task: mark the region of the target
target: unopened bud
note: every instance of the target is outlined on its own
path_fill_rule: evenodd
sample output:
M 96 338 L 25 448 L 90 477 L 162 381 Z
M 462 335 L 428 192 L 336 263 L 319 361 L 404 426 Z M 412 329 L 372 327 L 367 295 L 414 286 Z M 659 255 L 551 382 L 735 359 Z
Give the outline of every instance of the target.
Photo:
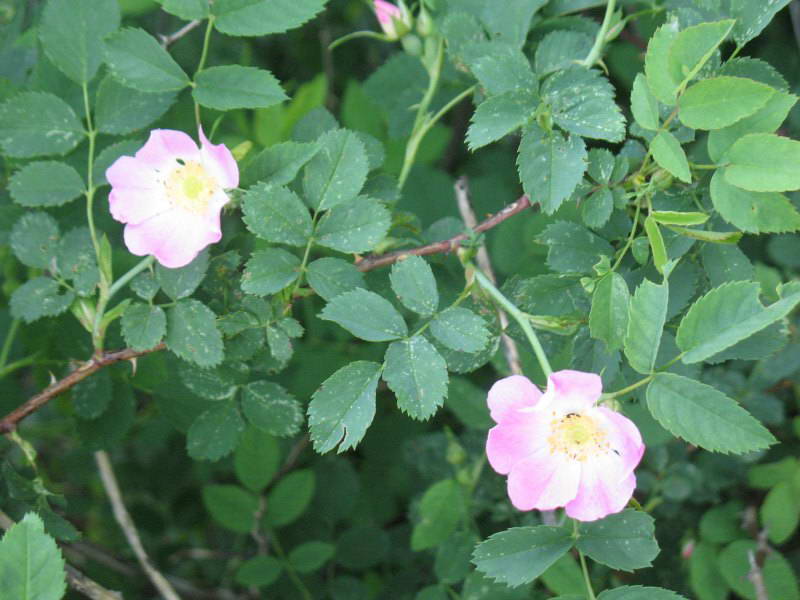
M 410 31 L 413 26 L 413 19 L 408 9 L 401 0 L 399 6 L 385 0 L 373 0 L 375 15 L 385 35 L 392 41 L 398 40 Z

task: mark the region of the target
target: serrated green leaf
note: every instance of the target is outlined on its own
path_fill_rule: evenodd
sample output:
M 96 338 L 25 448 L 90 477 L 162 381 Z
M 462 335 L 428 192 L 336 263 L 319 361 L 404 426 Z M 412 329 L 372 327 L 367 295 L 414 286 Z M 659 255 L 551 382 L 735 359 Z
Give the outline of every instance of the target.
M 609 350 L 616 350 L 622 347 L 628 323 L 628 307 L 630 300 L 630 294 L 628 286 L 623 277 L 613 270 L 597 282 L 592 297 L 592 304 L 589 319 L 589 325 L 592 337 L 604 341 Z
M 315 450 L 320 453 L 325 453 L 339 445 L 338 452 L 354 448 L 362 439 L 375 415 L 376 390 L 382 367 L 379 363 L 364 361 L 357 361 L 349 364 L 330 376 L 314 394 L 308 408 L 308 416 L 310 435 Z
M 673 134 L 667 131 L 662 131 L 650 142 L 650 147 L 653 157 L 658 164 L 674 176 L 686 183 L 691 183 L 691 173 L 687 157 L 680 143 Z
M 714 22 L 708 22 L 686 28 L 678 33 L 669 48 L 667 66 L 671 79 L 678 83 L 679 89 L 693 79 L 732 30 L 735 22 L 731 19 Z
M 126 134 L 146 127 L 162 116 L 174 104 L 176 97 L 175 92 L 157 93 L 146 93 L 123 85 L 111 76 L 106 76 L 101 82 L 97 91 L 95 112 L 96 126 L 100 132 L 112 134 Z
M 446 584 L 456 584 L 460 582 L 467 576 L 471 569 L 470 560 L 473 549 L 479 541 L 477 537 L 473 532 L 465 531 L 456 531 L 438 545 L 434 566 L 434 572 L 439 582 Z
M 220 363 L 223 358 L 223 344 L 221 335 L 216 325 L 216 315 L 207 307 L 199 301 L 192 299 L 179 300 L 176 305 L 168 310 L 168 329 L 165 342 L 168 348 L 178 356 L 201 367 L 211 367 Z
M 577 548 L 595 561 L 617 570 L 630 571 L 651 566 L 651 562 L 658 554 L 660 550 L 655 537 L 653 517 L 641 511 L 628 509 L 599 520 L 580 524 L 578 530 Z
M 557 210 L 564 200 L 570 196 L 580 182 L 586 167 L 587 152 L 583 140 L 577 136 L 570 136 L 565 139 L 559 131 L 553 131 L 548 134 L 536 125 L 531 125 L 524 130 L 517 159 L 518 172 L 525 192 L 532 198 L 536 198 L 545 213 L 551 214 Z
M 386 352 L 383 378 L 397 397 L 398 405 L 401 411 L 418 420 L 424 420 L 432 416 L 443 403 L 447 393 L 448 377 L 446 362 L 427 339 L 420 335 L 416 335 L 407 340 L 396 341 L 391 344 Z
M 637 124 L 641 127 L 648 130 L 657 130 L 659 127 L 659 121 L 658 102 L 654 95 L 652 94 L 646 78 L 642 73 L 638 73 L 634 81 L 631 93 L 631 110 Z
M 231 402 L 225 402 L 203 412 L 193 422 L 187 434 L 187 450 L 190 457 L 196 460 L 203 460 L 216 461 L 233 451 L 245 426 L 244 422 L 235 405 Z
M 789 4 L 790 0 L 768 0 L 764 2 L 751 2 L 747 0 L 732 0 L 730 4 L 731 16 L 737 19 L 732 34 L 738 45 L 742 46 L 750 40 L 758 36 L 774 17 L 776 13 Z
M 584 59 L 591 51 L 594 41 L 593 37 L 584 32 L 564 30 L 557 30 L 549 33 L 540 41 L 536 49 L 534 64 L 536 72 L 539 76 L 543 76 L 554 71 L 565 69 Z
M 301 262 L 298 257 L 278 247 L 255 251 L 246 264 L 241 280 L 242 290 L 249 294 L 260 295 L 275 294 L 297 280 L 300 275 L 300 268 Z
M 55 316 L 67 310 L 75 298 L 75 293 L 68 291 L 61 293 L 58 283 L 47 277 L 37 277 L 27 281 L 13 292 L 10 301 L 11 315 L 15 318 L 20 318 L 29 323 L 46 316 Z
M 747 190 L 759 192 L 778 192 L 800 188 L 800 170 L 796 169 L 800 161 L 800 142 L 774 134 L 762 133 L 756 133 L 743 136 L 733 144 L 727 154 L 727 159 L 730 164 L 724 169 L 725 177 L 729 183 Z
M 698 362 L 706 359 L 758 332 L 786 316 L 800 301 L 800 292 L 793 288 L 787 296 L 765 308 L 759 300 L 760 285 L 755 282 L 738 281 L 721 285 L 713 289 L 695 302 L 683 318 L 679 326 L 676 339 L 678 347 L 683 351 L 682 361 L 687 364 Z
M 511 44 L 498 40 L 477 41 L 466 44 L 462 50 L 464 62 L 490 96 L 513 91 L 525 91 L 531 93 L 535 93 L 538 87 L 538 82 L 527 58 L 521 50 Z
M 59 248 L 60 233 L 57 222 L 49 214 L 42 212 L 27 212 L 13 226 L 10 237 L 10 245 L 17 258 L 25 265 L 45 269 L 52 268 L 55 263 L 55 258 Z
M 533 116 L 537 103 L 537 98 L 532 92 L 524 90 L 506 92 L 502 94 L 490 97 L 479 104 L 471 119 L 470 127 L 467 132 L 467 144 L 472 151 L 498 140 L 522 127 Z
M 244 166 L 241 177 L 241 186 L 246 187 L 258 182 L 264 182 L 277 186 L 286 185 L 292 182 L 301 168 L 316 154 L 318 147 L 316 143 L 303 143 L 288 141 L 264 149 Z
M 72 399 L 75 412 L 81 419 L 95 419 L 105 412 L 111 402 L 113 395 L 113 383 L 108 369 L 103 369 L 75 385 L 72 389 Z
M 753 80 L 739 77 L 721 76 L 700 81 L 686 89 L 679 101 L 679 118 L 684 125 L 692 128 L 709 130 L 727 127 L 763 108 L 775 93 L 773 88 Z
M 140 303 L 135 303 L 128 306 L 122 316 L 121 323 L 122 333 L 127 345 L 136 351 L 143 351 L 154 347 L 162 340 L 166 331 L 166 315 L 161 307 L 148 305 Z
M 630 302 L 629 318 L 624 343 L 624 351 L 632 368 L 641 374 L 650 374 L 654 368 L 660 346 L 663 329 L 665 324 L 669 297 L 669 291 L 667 282 L 657 285 L 645 279 L 637 288 Z
M 60 551 L 53 539 L 45 533 L 42 519 L 36 513 L 28 513 L 22 520 L 8 529 L 0 542 L 0 584 L 5 595 L 16 600 L 60 600 L 66 592 L 66 584 L 65 563 Z
M 430 486 L 423 495 L 419 505 L 420 521 L 414 525 L 411 536 L 411 549 L 416 552 L 437 546 L 450 536 L 466 513 L 466 506 L 462 489 L 458 482 L 452 479 L 444 479 Z
M 224 400 L 232 397 L 237 389 L 238 385 L 247 374 L 245 371 L 235 368 L 233 363 L 228 363 L 216 368 L 199 368 L 187 362 L 181 361 L 178 370 L 183 385 L 193 393 L 200 397 L 211 400 Z
M 389 301 L 374 293 L 360 288 L 349 291 L 338 295 L 330 301 L 319 315 L 321 319 L 335 322 L 360 339 L 376 342 L 383 341 L 389 341 L 407 336 L 408 331 L 407 326 L 400 314 Z
M 212 11 L 216 18 L 214 24 L 219 31 L 226 34 L 236 36 L 261 36 L 276 33 L 280 33 L 298 27 L 316 16 L 324 7 L 328 0 L 217 0 L 212 7 Z
M 294 192 L 287 188 L 280 186 L 268 184 L 260 184 L 251 188 L 242 198 L 243 219 L 250 230 L 258 236 L 270 242 L 287 244 L 300 247 L 305 246 L 312 232 L 312 222 L 308 209 Z
M 438 309 L 439 297 L 436 281 L 431 268 L 423 258 L 412 255 L 394 264 L 391 269 L 390 278 L 392 289 L 404 306 L 423 316 L 430 316 Z
M 352 264 L 339 258 L 325 257 L 312 262 L 308 267 L 307 276 L 309 284 L 322 298 L 328 302 L 340 294 L 358 288 L 366 288 L 363 274 Z
M 598 595 L 597 600 L 686 600 L 684 597 L 670 590 L 664 588 L 647 586 L 624 586 L 617 588 L 604 591 Z
M 479 571 L 499 582 L 515 587 L 534 580 L 572 547 L 573 540 L 566 528 L 541 525 L 533 527 L 516 527 L 494 534 L 477 546 L 473 554 L 473 562 Z
M 124 28 L 108 38 L 106 42 L 106 62 L 113 76 L 123 85 L 143 92 L 162 93 L 179 91 L 190 84 L 188 76 L 156 39 L 140 28 Z
M 99 283 L 100 275 L 88 227 L 79 227 L 69 231 L 61 238 L 56 259 L 56 267 L 59 274 L 64 278 L 72 281 L 73 290 L 80 296 L 85 297 L 94 294 L 95 286 Z
M 449 348 L 462 352 L 473 353 L 478 352 L 486 347 L 490 335 L 483 319 L 470 310 L 462 307 L 451 307 L 436 316 L 430 323 L 431 332 L 437 340 Z
M 281 527 L 290 524 L 302 515 L 308 507 L 313 497 L 316 485 L 315 473 L 309 469 L 300 469 L 290 473 L 278 481 L 267 497 L 266 504 L 265 522 L 268 526 Z
M 24 158 L 51 155 L 63 155 L 75 148 L 85 135 L 84 129 L 72 108 L 65 102 L 53 94 L 38 92 L 23 92 L 12 97 L 0 105 L 0 146 L 5 154 L 11 157 Z
M 158 0 L 161 4 L 164 10 L 185 20 L 202 20 L 208 17 L 210 9 L 208 0 Z
M 277 558 L 267 555 L 258 555 L 242 563 L 236 572 L 235 577 L 236 582 L 245 586 L 267 587 L 274 583 L 279 578 L 283 571 L 283 564 Z
M 667 430 L 690 443 L 715 452 L 739 454 L 765 448 L 776 442 L 772 434 L 736 402 L 718 390 L 698 381 L 672 373 L 659 373 L 647 387 L 647 406 L 654 418 Z
M 305 167 L 303 182 L 305 198 L 311 207 L 317 210 L 324 210 L 354 199 L 362 189 L 369 170 L 368 161 L 364 144 L 355 133 L 345 130 L 334 130 L 323 134 L 318 141 L 318 151 Z
M 371 250 L 383 240 L 391 225 L 391 214 L 378 200 L 364 196 L 360 196 L 345 204 L 334 207 L 322 217 L 315 231 L 315 241 L 320 245 L 342 252 L 365 252 Z
M 149 271 L 146 271 L 136 276 L 130 283 L 131 290 L 140 298 L 149 302 L 151 300 L 155 297 L 160 288 L 153 273 Z
M 39 30 L 39 36 L 44 50 L 51 62 L 70 79 L 79 84 L 87 83 L 92 80 L 103 61 L 103 39 L 117 29 L 120 23 L 120 11 L 118 2 L 114 0 L 49 0 L 45 5 Z
M 277 439 L 267 433 L 253 427 L 249 427 L 245 430 L 235 451 L 234 458 L 234 468 L 237 478 L 249 489 L 254 492 L 259 492 L 264 489 L 278 471 L 280 466 L 281 454 Z
M 194 98 L 200 105 L 221 111 L 245 108 L 266 108 L 288 99 L 279 82 L 268 70 L 237 65 L 222 66 L 206 68 L 195 77 L 196 86 L 192 92 Z
M 676 90 L 680 80 L 675 81 L 672 77 L 668 66 L 669 58 L 669 50 L 678 35 L 678 22 L 674 19 L 669 21 L 657 29 L 649 41 L 645 59 L 645 72 L 649 89 L 657 99 L 667 106 L 673 106 L 676 102 Z
M 776 544 L 780 544 L 791 538 L 800 522 L 800 502 L 797 497 L 797 492 L 794 483 L 790 480 L 778 483 L 767 495 L 759 511 L 762 525 L 766 530 L 770 541 Z
M 156 265 L 155 273 L 157 281 L 160 287 L 171 299 L 176 301 L 189 296 L 194 292 L 203 280 L 208 269 L 209 258 L 207 249 L 199 254 L 186 266 L 179 268 L 166 268 L 160 264 Z
M 81 177 L 74 168 L 64 163 L 53 161 L 42 161 L 28 164 L 13 174 L 8 185 L 8 190 L 14 201 L 23 206 L 30 207 L 60 206 L 75 199 L 85 191 L 85 185 Z
M 227 529 L 239 533 L 248 533 L 254 528 L 256 512 L 259 508 L 259 500 L 255 495 L 236 485 L 208 485 L 203 487 L 202 492 L 203 505 L 215 521 Z
M 548 246 L 547 264 L 554 271 L 564 273 L 591 273 L 594 265 L 598 263 L 602 256 L 612 256 L 613 250 L 609 243 L 577 223 L 559 221 L 550 225 L 538 236 L 537 241 Z
M 303 415 L 300 405 L 296 399 L 281 386 L 275 383 L 267 381 L 256 381 L 249 384 L 243 388 L 241 403 L 243 412 L 249 423 L 255 427 L 272 435 L 280 437 L 289 437 L 295 435 L 299 430 L 303 422 Z
M 586 225 L 591 228 L 598 229 L 607 223 L 612 214 L 614 207 L 614 201 L 612 191 L 607 187 L 601 187 L 585 199 L 581 205 L 581 218 Z

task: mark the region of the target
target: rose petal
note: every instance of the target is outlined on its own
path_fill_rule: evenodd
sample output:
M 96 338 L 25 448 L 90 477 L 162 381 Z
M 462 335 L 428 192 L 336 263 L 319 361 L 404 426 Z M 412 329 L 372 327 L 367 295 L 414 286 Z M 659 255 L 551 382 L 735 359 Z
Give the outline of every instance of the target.
M 552 404 L 554 409 L 565 414 L 571 412 L 582 412 L 591 408 L 599 398 L 602 392 L 602 380 L 597 374 L 570 370 L 563 370 L 552 373 L 548 378 L 548 385 L 545 394 L 546 399 Z
M 508 481 L 508 493 L 513 505 L 520 510 L 529 510 L 533 509 L 548 510 L 563 506 L 574 499 L 578 490 L 581 471 L 581 464 L 560 454 L 550 454 L 548 450 L 544 449 L 516 463 L 509 474 Z
M 178 159 L 185 161 L 201 159 L 200 151 L 190 136 L 183 132 L 174 130 L 155 129 L 151 131 L 149 138 L 143 147 L 136 153 L 135 158 L 152 168 L 168 172 L 173 168 Z
M 583 521 L 593 521 L 620 511 L 625 507 L 632 496 L 636 483 L 635 475 L 631 473 L 621 481 L 618 477 L 618 465 L 614 465 L 610 456 L 603 456 L 583 463 L 578 489 L 575 498 L 566 504 L 566 514 L 572 518 Z
M 645 449 L 640 432 L 634 424 L 628 418 L 621 414 L 604 407 L 597 407 L 593 412 L 594 416 L 598 416 L 604 426 L 613 450 L 617 451 L 622 473 L 626 476 L 639 464 Z
M 168 202 L 163 198 L 162 187 L 158 184 L 153 170 L 131 156 L 121 156 L 106 170 L 106 176 L 113 187 L 109 195 L 109 205 L 111 213 L 114 219 L 121 222 L 137 224 L 169 208 Z
M 145 221 L 137 225 L 126 225 L 124 233 L 125 244 L 133 254 L 140 255 L 152 254 L 164 267 L 177 268 L 189 264 L 204 247 L 221 239 L 221 231 L 219 227 L 219 215 L 217 214 L 215 223 L 213 217 L 204 217 L 173 209 Z
M 229 189 L 238 187 L 239 183 L 239 173 L 238 166 L 231 152 L 224 144 L 214 145 L 207 139 L 201 126 L 198 131 L 201 142 L 201 148 L 200 150 L 204 166 L 209 170 L 224 189 Z
M 543 393 L 526 377 L 518 375 L 514 375 L 500 380 L 493 385 L 488 394 L 488 403 L 491 415 L 495 422 L 500 423 L 509 418 L 514 418 L 519 408 L 534 407 Z
M 508 474 L 516 463 L 536 453 L 546 445 L 550 429 L 548 420 L 542 419 L 540 414 L 533 412 L 518 412 L 515 419 L 506 421 L 489 430 L 486 446 L 487 457 L 492 468 L 497 472 L 503 474 Z

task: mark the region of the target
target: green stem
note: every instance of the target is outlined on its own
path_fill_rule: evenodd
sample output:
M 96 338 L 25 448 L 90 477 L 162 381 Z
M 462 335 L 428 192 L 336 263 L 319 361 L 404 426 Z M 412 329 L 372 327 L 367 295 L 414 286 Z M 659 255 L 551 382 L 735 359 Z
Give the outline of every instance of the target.
M 587 593 L 590 600 L 597 600 L 594 592 L 592 586 L 585 558 L 582 552 L 578 551 L 580 562 L 585 584 L 587 589 Z
M 616 0 L 608 0 L 603 21 L 599 30 L 596 36 L 594 44 L 586 58 L 582 61 L 581 65 L 591 68 L 598 60 L 605 44 L 605 39 L 611 24 L 615 8 Z
M 273 547 L 278 555 L 282 560 L 285 569 L 289 577 L 304 600 L 314 600 L 309 590 L 305 585 L 288 559 L 274 531 L 269 531 L 270 539 Z
M 154 263 L 154 256 L 149 256 L 143 259 L 121 277 L 112 284 L 109 290 L 107 300 L 108 301 L 122 288 L 141 272 Z
M 90 103 L 88 89 L 88 84 L 84 83 L 82 87 L 85 113 L 87 128 L 87 134 L 89 141 L 89 146 L 87 166 L 87 178 L 86 203 L 87 221 L 93 246 L 97 257 L 98 265 L 100 264 L 100 247 L 98 241 L 94 222 L 93 211 L 93 204 L 95 189 L 93 178 L 95 143 L 97 133 L 94 127 L 91 114 Z
M 305 248 L 299 271 L 299 276 L 288 297 L 287 305 L 284 310 L 284 315 L 288 315 L 291 310 L 293 300 L 295 295 L 302 284 L 307 269 L 307 265 L 311 249 L 315 240 L 314 235 L 316 231 L 316 225 L 321 211 L 316 210 L 312 219 L 312 234 L 309 238 Z
M 543 348 L 526 315 L 503 295 L 485 275 L 473 265 L 469 265 L 474 269 L 475 278 L 484 290 L 512 317 L 516 320 L 522 329 L 531 345 L 544 374 L 548 376 L 553 372 Z
M 13 341 L 19 328 L 21 321 L 18 317 L 12 320 L 12 321 L 7 334 L 4 340 L 2 348 L 0 351 L 0 371 L 1 373 L 7 362 L 13 343 Z
M 200 57 L 196 71 L 195 70 L 194 80 L 196 80 L 197 76 L 204 68 L 208 55 L 211 33 L 213 29 L 214 19 L 213 15 L 209 17 L 204 36 L 203 44 Z M 198 127 L 201 127 L 200 110 L 200 106 L 195 99 L 194 105 L 196 122 Z
M 637 228 L 641 207 L 641 203 L 637 197 L 634 217 L 632 227 L 626 243 L 617 259 L 611 269 L 612 271 L 616 271 L 624 257 L 632 245 Z
M 29 366 L 37 362 L 39 355 L 38 353 L 7 364 L 6 364 L 0 368 L 0 379 L 23 367 Z
M 616 398 L 624 395 L 650 382 L 655 376 L 655 374 L 652 374 L 622 389 L 612 393 L 604 394 L 602 395 L 606 398 Z

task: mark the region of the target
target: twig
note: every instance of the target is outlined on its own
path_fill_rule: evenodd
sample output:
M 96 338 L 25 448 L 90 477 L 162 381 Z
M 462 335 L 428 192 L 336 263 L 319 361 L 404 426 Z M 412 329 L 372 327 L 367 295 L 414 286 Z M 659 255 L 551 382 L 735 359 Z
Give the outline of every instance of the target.
M 470 203 L 468 178 L 465 176 L 458 178 L 454 186 L 459 211 L 467 227 L 474 231 L 478 226 L 476 217 Z M 501 339 L 504 348 L 504 352 L 511 372 L 515 374 L 521 374 L 522 370 L 519 352 L 516 343 L 505 332 L 509 324 L 507 314 L 498 307 L 497 311 L 502 330 Z M 496 284 L 496 278 L 485 246 L 481 246 L 477 251 L 476 260 L 479 267 L 492 282 Z
M 159 35 L 162 47 L 166 48 L 189 33 L 200 25 L 202 21 L 200 20 L 192 20 L 174 33 L 169 35 Z
M 142 544 L 136 527 L 126 508 L 110 461 L 107 453 L 103 450 L 95 452 L 95 458 L 104 488 L 111 502 L 113 513 L 136 557 L 149 579 L 163 597 L 167 600 L 180 600 L 180 598 L 166 578 L 153 566 Z
M 757 600 L 770 600 L 767 592 L 762 570 L 756 558 L 756 554 L 753 550 L 749 550 L 747 554 L 750 566 L 750 570 L 746 577 L 753 585 Z
M 85 362 L 65 377 L 53 383 L 44 390 L 4 417 L 0 422 L 0 434 L 10 433 L 16 429 L 18 422 L 48 403 L 53 398 L 69 389 L 84 379 L 102 368 L 123 360 L 133 360 L 141 356 L 164 349 L 164 343 L 145 351 L 138 351 L 127 349 L 104 353 Z
M 469 238 L 468 233 L 462 233 L 446 240 L 411 249 L 406 249 L 379 255 L 373 255 L 362 258 L 355 265 L 360 271 L 364 272 L 394 263 L 401 259 L 411 255 L 421 256 L 454 251 L 461 243 Z M 491 229 L 513 216 L 532 206 L 531 202 L 527 196 L 523 195 L 516 201 L 474 227 L 473 231 L 480 233 Z

